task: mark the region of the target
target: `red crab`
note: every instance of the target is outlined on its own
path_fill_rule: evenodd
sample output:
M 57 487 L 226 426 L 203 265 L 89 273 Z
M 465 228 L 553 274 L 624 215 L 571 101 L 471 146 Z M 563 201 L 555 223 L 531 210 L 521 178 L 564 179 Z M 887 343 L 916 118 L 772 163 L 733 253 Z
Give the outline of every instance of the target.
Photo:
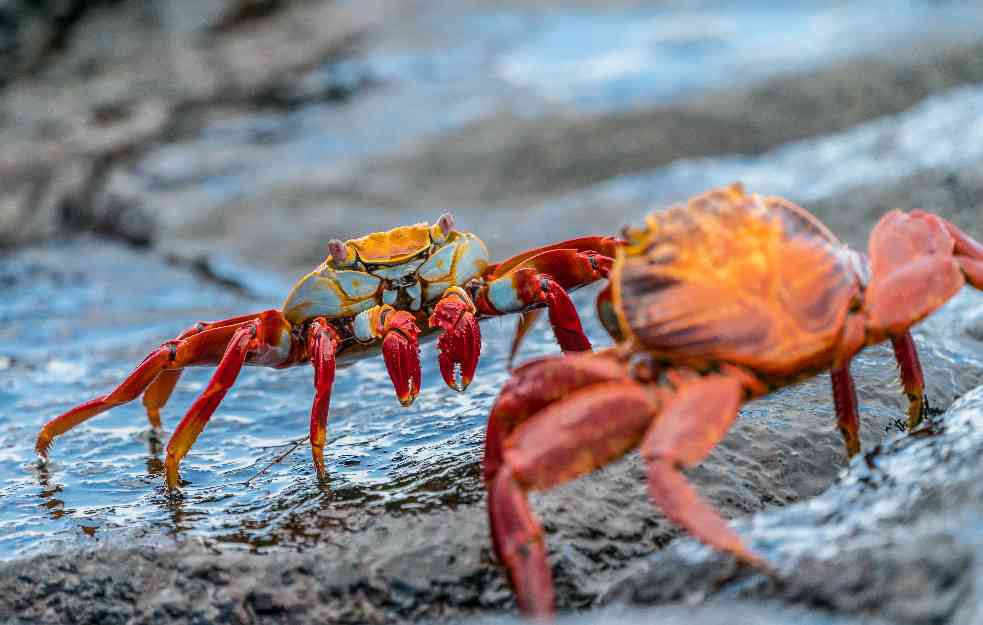
M 475 234 L 454 230 L 452 215 L 444 214 L 432 225 L 421 223 L 342 242 L 336 239 L 328 242 L 329 257 L 295 285 L 281 308 L 210 322 L 201 322 L 151 352 L 114 391 L 78 406 L 44 424 L 37 438 L 36 451 L 44 458 L 55 437 L 110 408 L 133 400 L 141 395 L 152 427 L 161 427 L 160 410 L 168 400 L 184 367 L 218 365 L 213 377 L 176 428 L 168 444 L 165 464 L 167 486 L 173 490 L 179 483 L 178 466 L 237 377 L 243 364 L 283 368 L 311 362 L 314 369 L 315 398 L 311 414 L 310 437 L 313 461 L 319 477 L 325 474 L 323 455 L 331 389 L 337 364 L 381 351 L 400 403 L 409 405 L 420 390 L 419 335 L 444 330 L 438 341 L 440 370 L 448 386 L 463 392 L 473 377 L 481 349 L 478 319 L 512 313 L 522 314 L 512 353 L 540 309 L 546 307 L 558 342 L 564 351 L 582 351 L 591 349 L 567 292 L 607 276 L 618 240 L 610 237 L 585 237 L 534 249 L 490 265 L 485 245 Z
M 924 411 L 922 372 L 909 329 L 955 295 L 966 283 L 983 290 L 983 246 L 946 220 L 922 211 L 891 211 L 880 220 L 869 237 L 869 257 L 846 248 L 814 216 L 783 198 L 746 195 L 739 184 L 695 197 L 687 203 L 648 215 L 643 228 L 626 230 L 627 245 L 619 249 L 607 289 L 599 296 L 598 309 L 605 326 L 619 344 L 604 352 L 536 360 L 516 369 L 495 403 L 488 424 L 484 476 L 488 490 L 491 531 L 496 554 L 506 566 L 522 613 L 543 618 L 553 613 L 554 595 L 542 530 L 528 504 L 527 492 L 549 489 L 586 474 L 638 447 L 647 464 L 649 495 L 666 516 L 700 540 L 751 565 L 765 566 L 711 506 L 702 501 L 680 471 L 701 461 L 725 435 L 745 402 L 829 369 L 838 421 L 849 456 L 859 451 L 857 398 L 848 365 L 863 347 L 891 339 L 909 401 L 908 426 L 916 426 Z

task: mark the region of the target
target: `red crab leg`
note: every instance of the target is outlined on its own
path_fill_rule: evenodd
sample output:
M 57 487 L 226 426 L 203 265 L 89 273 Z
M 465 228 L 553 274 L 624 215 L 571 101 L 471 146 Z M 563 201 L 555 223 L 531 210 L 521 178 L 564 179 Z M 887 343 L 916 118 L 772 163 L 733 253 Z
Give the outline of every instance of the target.
M 583 388 L 548 406 L 517 428 L 504 442 L 503 464 L 494 478 L 489 496 L 489 507 L 496 550 L 507 566 L 520 608 L 525 614 L 541 617 L 550 616 L 553 608 L 553 593 L 542 530 L 534 518 L 526 497 L 528 491 L 549 489 L 588 473 L 618 458 L 637 444 L 652 418 L 654 407 L 645 389 L 630 381 L 600 383 Z
M 152 428 L 161 428 L 160 411 L 169 399 L 181 376 L 183 369 L 167 369 L 160 372 L 157 377 L 144 392 L 142 401 Z M 257 314 L 251 314 L 213 322 L 199 322 L 183 332 L 169 343 L 179 342 L 203 331 L 225 326 L 235 325 L 255 319 Z
M 475 315 L 476 309 L 470 298 L 464 290 L 458 287 L 450 287 L 435 306 L 429 320 L 429 327 L 442 327 L 443 333 L 438 340 L 439 366 L 443 379 L 449 387 L 459 391 L 464 391 L 473 379 L 480 355 L 481 345 L 481 332 Z M 460 384 L 456 378 L 458 366 L 460 370 Z
M 314 371 L 314 381 L 316 392 L 311 412 L 310 429 L 310 438 L 313 463 L 319 478 L 323 480 L 326 476 L 323 453 L 326 440 L 328 416 L 332 385 L 335 377 L 336 353 L 340 341 L 337 333 L 322 316 L 310 323 L 307 331 L 308 351 Z
M 907 428 L 911 430 L 918 426 L 925 414 L 927 409 L 926 401 L 924 395 L 924 377 L 916 346 L 909 330 L 899 337 L 892 338 L 892 343 L 896 359 L 899 365 L 902 383 L 909 402 Z
M 485 277 L 486 283 L 476 292 L 475 301 L 480 315 L 495 316 L 508 313 L 523 312 L 546 305 L 557 341 L 563 351 L 588 351 L 592 346 L 583 331 L 577 312 L 566 291 L 606 278 L 613 262 L 612 258 L 589 250 L 555 248 L 534 254 L 526 253 L 517 259 L 511 259 L 486 271 Z
M 420 393 L 421 373 L 418 338 L 419 330 L 413 315 L 405 311 L 396 311 L 390 308 L 380 315 L 382 325 L 381 334 L 384 338 L 382 347 L 384 360 L 398 399 L 403 406 L 409 406 Z
M 941 223 L 954 242 L 954 257 L 959 264 L 968 282 L 977 289 L 983 290 L 983 243 L 978 242 L 949 221 L 943 218 L 921 210 L 911 211 L 911 215 Z
M 259 328 L 259 321 L 253 321 L 236 329 L 209 383 L 192 405 L 175 430 L 167 446 L 165 465 L 167 487 L 173 491 L 179 484 L 178 465 L 191 447 L 228 391 L 235 382 L 249 352 L 257 347 L 256 339 Z
M 564 362 L 556 358 L 542 359 L 520 367 L 503 389 L 489 419 L 484 471 L 486 486 L 489 491 L 489 513 L 493 542 L 497 556 L 507 568 L 521 610 L 526 614 L 546 618 L 553 612 L 553 586 L 541 529 L 530 508 L 526 496 L 527 490 L 550 487 L 596 468 L 583 465 L 584 453 L 570 454 L 570 448 L 590 448 L 592 440 L 599 439 L 596 460 L 603 463 L 604 455 L 619 447 L 630 448 L 633 438 L 637 440 L 645 426 L 632 427 L 630 418 L 622 420 L 624 403 L 639 399 L 639 387 L 626 378 L 624 368 L 615 361 L 598 356 L 570 357 Z M 651 407 L 643 395 L 644 405 L 635 407 L 645 413 L 642 419 L 647 422 Z M 590 414 L 595 410 L 604 412 L 605 419 L 598 428 L 591 422 L 599 416 Z M 585 389 L 577 392 L 586 400 L 562 399 L 574 389 Z M 615 402 L 620 404 L 610 411 L 597 403 Z M 638 431 L 623 441 L 625 431 L 633 429 Z
M 886 338 L 902 336 L 914 324 L 933 312 L 960 290 L 965 282 L 959 259 L 952 254 L 956 244 L 941 219 L 927 213 L 905 214 L 899 211 L 891 211 L 880 220 L 871 233 L 869 247 L 872 275 L 864 295 L 864 311 L 868 318 L 868 342 L 878 342 Z
M 654 502 L 669 519 L 686 529 L 696 538 L 713 548 L 731 553 L 742 561 L 760 568 L 767 568 L 762 559 L 744 545 L 740 538 L 717 512 L 699 496 L 682 474 L 681 469 L 695 464 L 702 460 L 725 435 L 737 416 L 744 394 L 741 384 L 735 379 L 717 375 L 688 382 L 667 400 L 658 419 L 645 435 L 640 450 L 648 464 L 649 492 Z
M 860 451 L 858 400 L 853 379 L 848 366 L 831 370 L 831 378 L 835 410 L 837 415 L 837 426 L 844 439 L 848 457 L 852 457 Z
M 53 439 L 89 419 L 115 406 L 130 402 L 139 396 L 162 372 L 192 365 L 214 364 L 219 361 L 225 348 L 238 325 L 218 327 L 195 334 L 185 339 L 165 343 L 149 354 L 124 381 L 108 394 L 84 403 L 49 421 L 43 426 L 37 438 L 36 449 L 40 456 L 45 457 Z M 277 310 L 250 316 L 254 319 L 271 313 L 279 315 Z
M 860 315 L 852 314 L 847 317 L 837 348 L 831 373 L 831 380 L 835 411 L 837 416 L 837 427 L 843 437 L 848 458 L 860 452 L 861 444 L 859 433 L 859 417 L 858 402 L 854 382 L 849 368 L 852 358 L 863 348 L 866 338 L 865 319 Z

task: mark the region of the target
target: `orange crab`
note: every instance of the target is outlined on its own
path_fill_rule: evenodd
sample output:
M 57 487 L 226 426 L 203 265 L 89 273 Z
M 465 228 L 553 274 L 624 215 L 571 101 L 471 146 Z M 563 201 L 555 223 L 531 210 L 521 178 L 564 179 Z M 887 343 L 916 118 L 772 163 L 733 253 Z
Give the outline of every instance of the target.
M 463 392 L 473 377 L 481 350 L 479 319 L 511 313 L 522 314 L 512 353 L 540 309 L 546 307 L 558 342 L 564 351 L 583 351 L 591 349 L 567 292 L 608 276 L 618 239 L 607 237 L 589 237 L 570 240 L 524 252 L 498 264 L 490 264 L 485 244 L 475 234 L 454 230 L 452 215 L 444 214 L 433 225 L 421 223 L 346 241 L 330 240 L 326 261 L 296 283 L 281 308 L 213 322 L 201 322 L 151 352 L 114 391 L 76 407 L 44 424 L 38 436 L 35 449 L 44 459 L 54 438 L 106 410 L 141 396 L 152 427 L 159 427 L 161 411 L 186 366 L 218 365 L 213 377 L 178 425 L 168 444 L 165 464 L 167 488 L 174 489 L 179 485 L 178 467 L 245 364 L 283 368 L 310 362 L 314 369 L 315 396 L 311 414 L 310 438 L 313 463 L 320 478 L 325 476 L 323 455 L 330 397 L 336 365 L 381 350 L 399 402 L 410 405 L 420 391 L 419 335 L 442 330 L 438 343 L 440 371 L 448 386 Z
M 484 475 L 489 495 L 490 524 L 495 551 L 507 569 L 522 612 L 543 618 L 553 612 L 554 595 L 542 531 L 529 506 L 527 492 L 552 488 L 601 467 L 637 447 L 646 461 L 650 496 L 669 518 L 703 542 L 758 567 L 766 565 L 692 488 L 680 470 L 700 462 L 726 434 L 744 402 L 830 369 L 836 412 L 848 455 L 859 452 L 857 398 L 848 363 L 863 347 L 891 339 L 909 401 L 908 426 L 916 426 L 924 413 L 922 373 L 909 328 L 940 307 L 967 283 L 983 290 L 983 246 L 943 218 L 921 211 L 891 211 L 879 221 L 869 239 L 869 257 L 846 248 L 811 214 L 782 198 L 747 195 L 738 184 L 649 215 L 642 229 L 626 229 L 627 245 L 618 250 L 609 285 L 597 300 L 601 319 L 619 345 L 600 353 L 539 359 L 518 368 L 503 388 L 491 412 L 487 433 Z

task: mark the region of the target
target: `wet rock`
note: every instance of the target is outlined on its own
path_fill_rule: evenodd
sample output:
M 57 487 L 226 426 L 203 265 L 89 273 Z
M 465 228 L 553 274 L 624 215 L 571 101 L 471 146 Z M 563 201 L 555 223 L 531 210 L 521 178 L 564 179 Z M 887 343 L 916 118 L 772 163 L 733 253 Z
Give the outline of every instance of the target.
M 784 158 L 778 146 L 792 139 L 841 129 L 865 120 L 897 129 L 900 143 L 916 145 L 918 140 L 902 133 L 907 113 L 871 119 L 907 108 L 926 95 L 983 78 L 979 43 L 924 50 L 911 58 L 853 60 L 827 69 L 772 79 L 768 83 L 728 89 L 676 103 L 615 112 L 573 113 L 566 109 L 543 117 L 499 113 L 432 138 L 410 139 L 381 148 L 372 142 L 382 121 L 366 125 L 373 108 L 323 113 L 302 110 L 288 120 L 245 116 L 214 123 L 206 137 L 162 148 L 113 179 L 137 191 L 159 219 L 162 245 L 169 250 L 231 249 L 252 263 L 298 270 L 322 259 L 326 240 L 434 217 L 451 208 L 461 225 L 481 234 L 496 255 L 505 255 L 564 236 L 597 232 L 597 223 L 608 223 L 608 233 L 657 206 L 756 173 L 749 188 L 799 198 L 797 181 L 819 180 L 808 159 L 842 171 L 864 171 L 851 166 L 852 151 L 844 150 L 841 165 L 823 158 L 833 141 L 802 147 L 799 159 Z M 717 166 L 712 158 L 675 161 L 691 170 L 688 180 L 637 173 L 638 196 L 623 193 L 629 174 L 686 156 L 727 154 Z M 336 154 L 330 146 L 340 138 L 370 153 L 352 163 L 349 152 Z M 860 153 L 876 160 L 876 149 L 891 150 L 889 127 L 880 144 L 872 141 Z M 971 108 L 954 105 L 948 113 L 972 120 Z M 855 136 L 850 128 L 841 132 L 844 146 Z M 757 157 L 730 157 L 733 152 L 762 154 Z M 857 90 L 868 90 L 870 97 L 852 99 Z M 272 206 L 277 208 L 277 220 L 265 218 Z M 305 158 L 308 153 L 323 154 L 320 162 Z M 594 194 L 595 187 L 610 187 L 611 193 Z M 269 132 L 258 138 L 251 128 Z M 930 157 L 943 152 L 925 149 Z M 961 151 L 950 154 L 954 164 Z M 825 196 L 837 191 L 827 186 Z
M 980 503 L 983 499 L 980 458 L 983 453 L 983 390 L 982 386 L 966 394 L 918 435 L 894 437 L 857 458 L 837 484 L 813 500 L 735 522 L 737 528 L 778 570 L 774 579 L 734 567 L 732 562 L 688 540 L 678 541 L 632 571 L 609 592 L 605 600 L 647 605 L 721 599 L 762 600 L 811 607 L 838 614 L 878 616 L 894 623 L 975 623 L 983 617 L 979 594 L 983 518 Z
M 908 176 L 900 180 L 889 181 L 882 185 L 862 185 L 841 191 L 835 195 L 818 201 L 810 206 L 819 215 L 836 231 L 843 232 L 846 239 L 855 246 L 861 247 L 866 246 L 866 234 L 852 231 L 850 225 L 859 217 L 865 221 L 873 221 L 890 210 L 897 208 L 906 210 L 921 208 L 935 213 L 947 218 L 978 240 L 983 239 L 983 161 L 965 165 L 950 167 L 937 167 Z
M 275 102 L 343 96 L 342 89 L 360 89 L 362 81 L 336 82 L 321 66 L 346 56 L 376 15 L 370 3 L 360 3 L 357 11 L 331 2 L 301 3 L 247 3 L 215 0 L 201 3 L 170 2 L 148 3 L 130 1 L 77 3 L 71 28 L 85 36 L 66 37 L 61 50 L 40 68 L 0 92 L 0 242 L 0 247 L 40 240 L 65 231 L 90 230 L 144 244 L 153 237 L 156 224 L 153 208 L 124 186 L 108 184 L 113 171 L 166 137 L 198 123 L 203 109 L 267 106 Z M 304 78 L 318 69 L 320 78 Z M 309 85 L 303 92 L 293 86 L 297 84 Z
M 948 48 L 923 44 L 888 61 L 880 57 L 844 62 L 814 73 L 773 79 L 763 84 L 721 91 L 669 106 L 595 116 L 553 115 L 546 119 L 525 120 L 515 117 L 485 120 L 413 149 L 412 154 L 367 165 L 358 171 L 359 193 L 382 199 L 414 189 L 427 190 L 416 202 L 411 194 L 409 202 L 466 204 L 563 191 L 610 178 L 663 165 L 677 159 L 728 153 L 759 153 L 788 141 L 841 130 L 863 121 L 904 110 L 926 96 L 955 86 L 983 80 L 983 45 L 976 43 Z
M 628 608 L 620 606 L 593 611 L 575 616 L 562 616 L 556 620 L 558 625 L 650 625 L 654 623 L 661 625 L 732 625 L 739 624 L 772 625 L 879 625 L 887 622 L 871 617 L 851 616 L 798 607 L 789 607 L 773 602 L 732 601 L 707 602 L 700 605 L 676 605 L 648 609 Z M 520 625 L 525 622 L 517 618 L 500 617 L 462 621 L 470 625 Z

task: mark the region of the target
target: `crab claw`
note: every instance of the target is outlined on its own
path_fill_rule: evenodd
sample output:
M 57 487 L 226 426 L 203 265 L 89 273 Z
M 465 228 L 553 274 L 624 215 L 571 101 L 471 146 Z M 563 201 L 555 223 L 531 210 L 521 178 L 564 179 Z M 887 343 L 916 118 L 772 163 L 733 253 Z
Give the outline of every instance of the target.
M 418 337 L 419 331 L 413 316 L 405 311 L 389 312 L 384 322 L 383 357 L 398 399 L 403 406 L 409 406 L 420 392 L 421 372 Z
M 430 328 L 438 326 L 444 330 L 438 341 L 439 356 L 438 361 L 443 379 L 449 387 L 460 392 L 464 391 L 472 381 L 480 355 L 481 343 L 480 327 L 474 313 L 475 309 L 466 294 L 460 295 L 452 292 L 439 301 L 429 319 Z

